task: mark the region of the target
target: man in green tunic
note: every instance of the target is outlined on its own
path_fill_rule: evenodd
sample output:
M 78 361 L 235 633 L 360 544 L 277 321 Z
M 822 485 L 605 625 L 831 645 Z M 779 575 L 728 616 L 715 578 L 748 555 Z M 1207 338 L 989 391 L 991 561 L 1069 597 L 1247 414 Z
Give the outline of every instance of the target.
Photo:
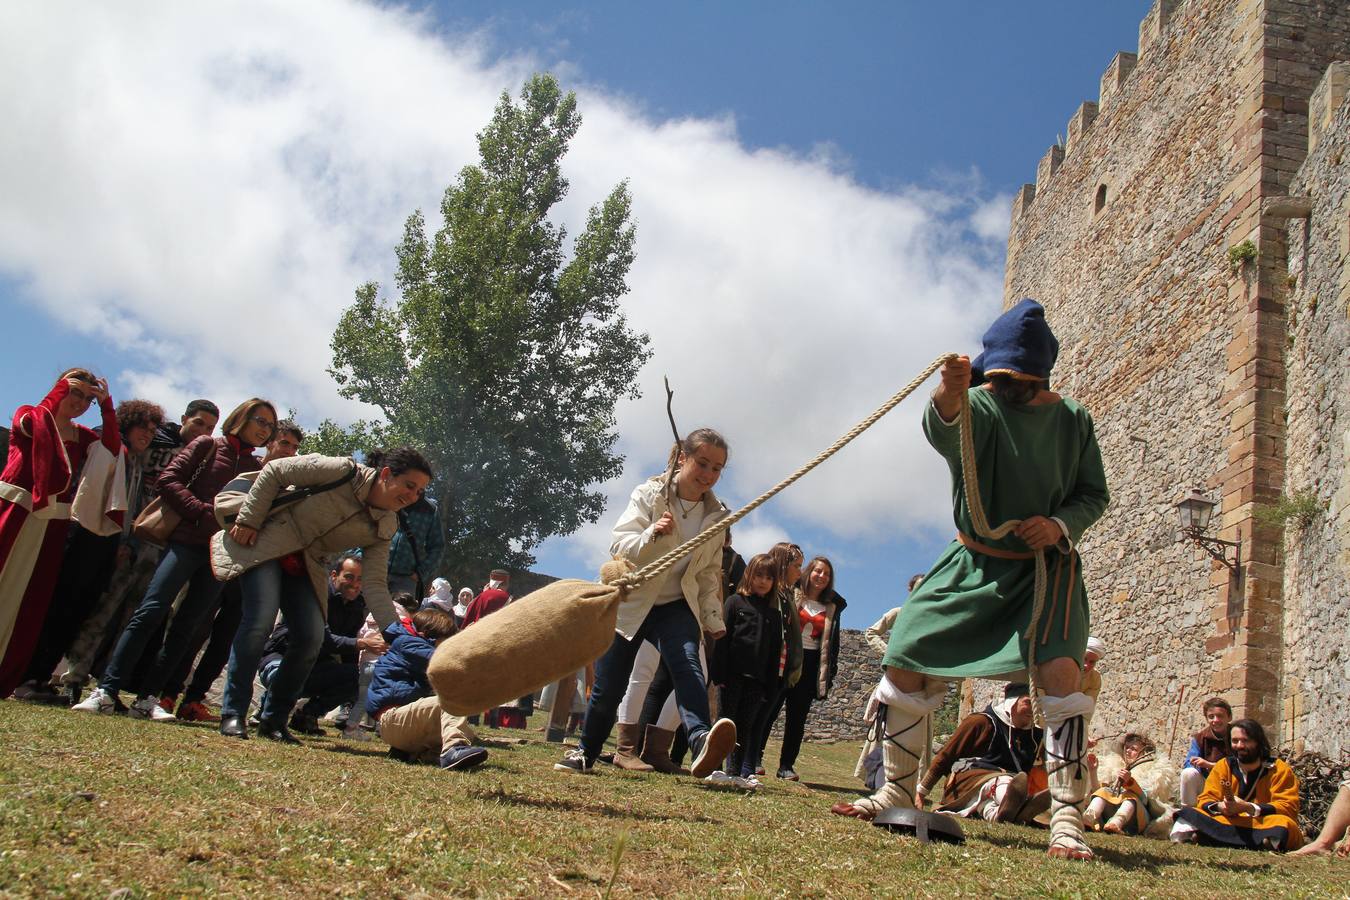
M 1039 304 L 1027 298 L 998 318 L 983 338 L 984 352 L 973 364 L 964 356 L 946 363 L 922 424 L 928 441 L 947 461 L 953 477 L 953 509 L 957 536 L 904 605 L 892 631 L 875 700 L 885 706 L 884 760 L 887 782 L 878 793 L 857 802 L 836 804 L 833 812 L 869 819 L 890 806 L 915 806 L 915 784 L 928 715 L 942 703 L 947 681 L 968 678 L 1023 680 L 1034 658 L 1045 720 L 1045 745 L 1052 800 L 1051 856 L 1090 859 L 1077 807 L 1085 796 L 1084 731 L 1095 702 L 1080 690 L 1080 672 L 1089 632 L 1089 610 L 1076 546 L 1082 535 L 1104 512 L 1109 496 L 1092 420 L 1082 406 L 1047 389 L 1058 346 Z M 968 397 L 980 500 L 992 526 L 1016 518 L 1022 523 L 1003 539 L 979 538 L 973 525 L 963 483 L 959 427 L 962 394 Z M 1036 555 L 1045 553 L 1047 580 L 1043 610 L 1032 628 Z

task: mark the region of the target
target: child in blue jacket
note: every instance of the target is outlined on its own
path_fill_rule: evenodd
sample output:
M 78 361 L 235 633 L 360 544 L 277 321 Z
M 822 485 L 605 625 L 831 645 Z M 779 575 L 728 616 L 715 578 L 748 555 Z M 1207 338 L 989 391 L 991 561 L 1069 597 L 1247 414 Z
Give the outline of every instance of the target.
M 377 721 L 377 733 L 390 747 L 390 756 L 412 762 L 435 757 L 443 769 L 468 769 L 483 763 L 489 754 L 485 748 L 474 746 L 476 736 L 463 717 L 452 716 L 443 711 L 427 680 L 427 668 L 437 643 L 455 632 L 454 617 L 440 609 L 426 608 L 412 615 L 410 630 L 406 619 L 395 623 L 383 632 L 389 648 L 376 665 L 367 694 L 367 712 Z

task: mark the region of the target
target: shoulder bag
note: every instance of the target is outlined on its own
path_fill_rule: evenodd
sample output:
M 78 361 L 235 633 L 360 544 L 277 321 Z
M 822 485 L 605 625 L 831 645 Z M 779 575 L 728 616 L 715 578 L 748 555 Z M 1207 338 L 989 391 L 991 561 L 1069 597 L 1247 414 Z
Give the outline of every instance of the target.
M 170 536 L 182 521 L 182 516 L 177 510 L 166 504 L 161 495 L 153 498 L 136 517 L 132 527 L 132 533 L 135 538 L 146 543 L 161 547 L 166 545 Z M 211 448 L 198 466 L 185 486 L 189 490 L 208 465 L 214 461 L 219 445 L 213 440 Z

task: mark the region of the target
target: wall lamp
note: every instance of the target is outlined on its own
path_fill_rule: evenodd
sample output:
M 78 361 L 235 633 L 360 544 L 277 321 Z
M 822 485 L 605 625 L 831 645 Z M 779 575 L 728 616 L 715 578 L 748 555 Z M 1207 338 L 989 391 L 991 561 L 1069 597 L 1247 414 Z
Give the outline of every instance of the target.
M 1241 578 L 1241 541 L 1227 541 L 1206 534 L 1217 503 L 1207 497 L 1197 489 L 1193 489 L 1175 505 L 1180 518 L 1182 535 L 1200 547 L 1230 570 L 1236 578 Z M 1229 560 L 1226 548 L 1233 548 L 1233 560 Z

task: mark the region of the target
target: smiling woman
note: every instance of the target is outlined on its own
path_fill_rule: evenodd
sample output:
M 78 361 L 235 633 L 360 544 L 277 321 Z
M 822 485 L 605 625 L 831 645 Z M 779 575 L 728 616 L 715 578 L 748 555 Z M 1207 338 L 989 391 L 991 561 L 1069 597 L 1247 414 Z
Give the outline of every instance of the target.
M 273 677 L 261 713 L 260 734 L 283 743 L 296 743 L 287 729 L 287 718 L 305 683 L 323 642 L 330 592 L 326 556 L 353 548 L 360 548 L 364 599 L 382 632 L 398 619 L 387 585 L 389 543 L 398 527 L 397 512 L 415 502 L 433 479 L 431 466 L 417 450 L 404 447 L 367 452 L 364 465 L 346 458 L 311 455 L 279 459 L 265 466 L 243 501 L 232 529 L 214 536 L 211 546 L 211 566 L 220 581 L 240 578 L 244 613 L 233 644 L 221 713 L 221 732 L 227 736 L 247 738 L 245 721 L 264 644 L 280 610 L 290 627 L 287 649 Z M 279 495 L 287 491 L 304 491 L 305 497 L 280 509 Z
M 721 542 L 707 541 L 664 572 L 632 591 L 620 605 L 612 644 L 598 662 L 579 749 L 568 751 L 554 769 L 579 773 L 590 772 L 613 728 L 640 648 L 649 640 L 669 670 L 677 702 L 695 759 L 690 771 L 700 778 L 712 774 L 736 743 L 736 727 L 729 718 L 712 722 L 702 652 L 704 633 L 715 639 L 725 634 L 721 592 Z M 729 510 L 712 492 L 728 460 L 728 442 L 712 428 L 699 428 L 672 446 L 672 474 L 653 476 L 634 490 L 627 508 L 613 528 L 611 554 L 642 567 L 729 516 Z

